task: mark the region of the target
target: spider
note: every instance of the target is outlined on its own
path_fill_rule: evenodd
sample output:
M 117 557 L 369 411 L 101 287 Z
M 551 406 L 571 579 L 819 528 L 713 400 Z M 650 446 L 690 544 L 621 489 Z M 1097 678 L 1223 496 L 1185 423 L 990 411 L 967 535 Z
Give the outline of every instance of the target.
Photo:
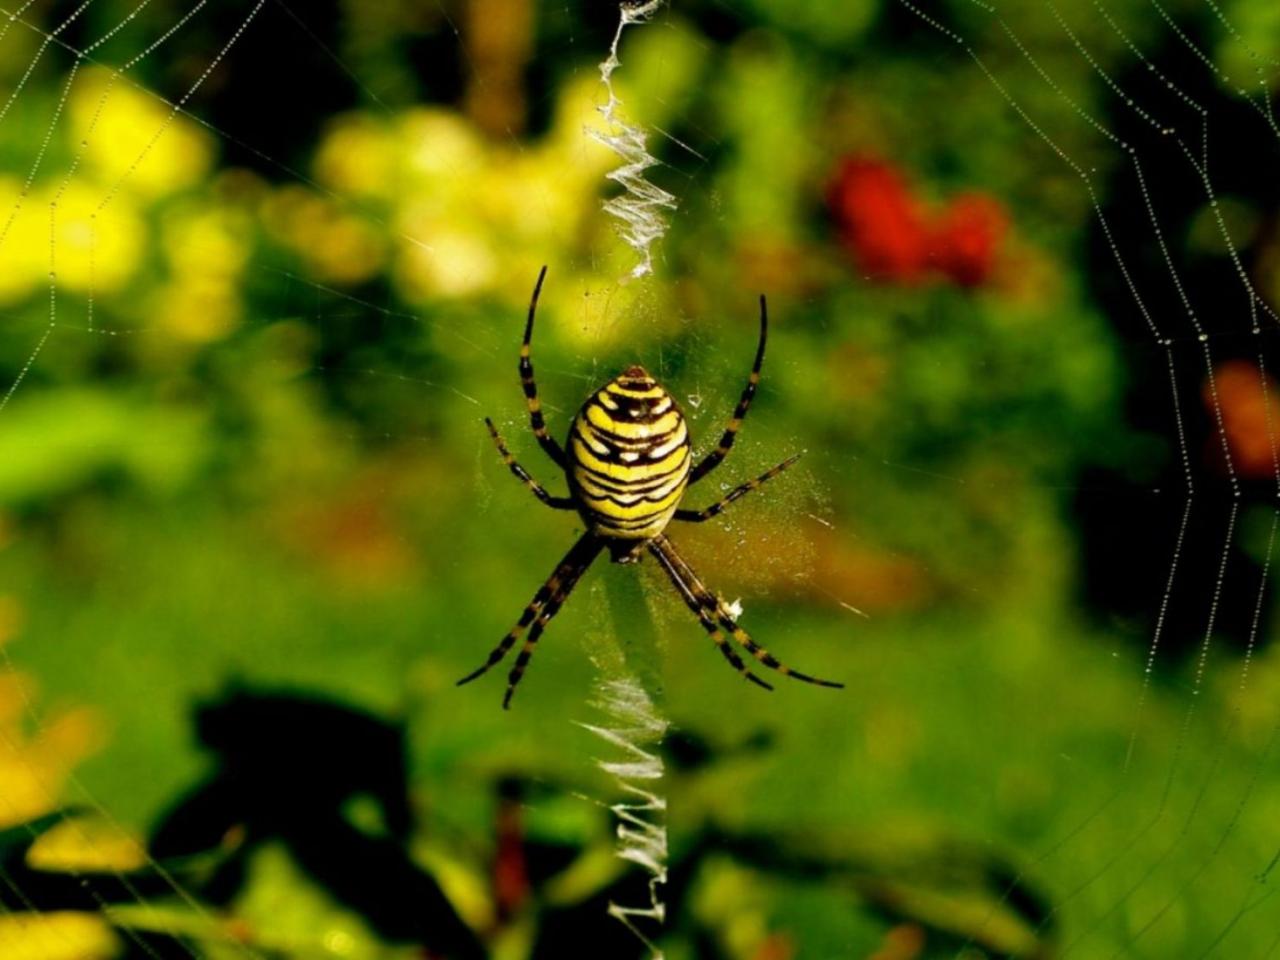
M 727 457 L 756 391 L 765 351 L 768 323 L 765 296 L 760 297 L 760 333 L 754 363 L 736 409 L 716 448 L 691 466 L 692 450 L 685 418 L 672 396 L 640 366 L 632 366 L 589 396 L 572 423 L 566 450 L 548 433 L 537 392 L 530 347 L 538 300 L 547 271 L 541 268 L 530 302 L 519 361 L 519 372 L 534 434 L 543 451 L 566 473 L 570 495 L 552 496 L 515 459 L 489 417 L 484 422 L 506 466 L 541 502 L 556 510 L 576 510 L 588 527 L 532 599 L 516 624 L 490 653 L 484 664 L 457 682 L 459 686 L 476 679 L 500 662 L 524 633 L 528 634 L 509 674 L 503 705 L 507 709 L 543 632 L 592 562 L 607 547 L 613 563 L 637 563 L 646 550 L 655 558 L 726 660 L 746 679 L 769 691 L 773 687 L 750 671 L 725 637 L 726 632 L 761 664 L 800 681 L 840 689 L 844 684 L 821 679 L 788 668 L 740 628 L 727 604 L 704 585 L 664 532 L 671 520 L 702 522 L 719 515 L 727 506 L 787 469 L 800 458 L 798 453 L 735 489 L 704 510 L 692 510 L 679 507 L 686 488 L 703 478 Z

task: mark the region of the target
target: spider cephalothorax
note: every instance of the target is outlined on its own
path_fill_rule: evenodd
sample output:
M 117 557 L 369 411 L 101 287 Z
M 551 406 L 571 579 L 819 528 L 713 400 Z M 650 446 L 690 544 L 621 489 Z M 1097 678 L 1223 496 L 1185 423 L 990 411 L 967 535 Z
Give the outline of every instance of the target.
M 794 455 L 760 476 L 735 488 L 713 505 L 700 511 L 679 508 L 685 490 L 717 466 L 727 456 L 759 383 L 767 336 L 767 312 L 764 296 L 760 297 L 760 336 L 754 364 L 736 410 L 716 448 L 694 464 L 687 423 L 674 398 L 640 366 L 632 366 L 589 397 L 573 421 L 566 451 L 548 434 L 538 395 L 529 351 L 538 298 L 547 269 L 542 268 L 530 304 L 520 356 L 519 370 L 535 438 L 554 462 L 566 471 L 570 495 L 553 497 L 514 459 L 489 418 L 485 422 L 506 465 L 541 501 L 556 509 L 577 510 L 588 527 L 483 665 L 457 683 L 466 684 L 496 665 L 527 630 L 528 635 L 509 675 L 504 707 L 508 706 L 546 624 L 556 614 L 583 573 L 604 548 L 617 563 L 637 563 L 646 551 L 654 556 L 729 663 L 747 679 L 768 690 L 773 688 L 751 672 L 728 642 L 726 633 L 763 665 L 799 680 L 829 687 L 844 686 L 795 671 L 778 661 L 739 627 L 727 605 L 703 584 L 663 532 L 672 519 L 701 523 L 789 467 L 799 458 Z

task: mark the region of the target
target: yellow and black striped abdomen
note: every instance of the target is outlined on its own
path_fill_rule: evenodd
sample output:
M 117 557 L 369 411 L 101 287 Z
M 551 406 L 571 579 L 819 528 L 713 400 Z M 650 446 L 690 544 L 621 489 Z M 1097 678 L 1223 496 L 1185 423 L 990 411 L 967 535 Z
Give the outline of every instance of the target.
M 686 422 L 672 396 L 640 367 L 632 367 L 592 395 L 575 418 L 568 440 L 568 477 L 579 499 L 584 518 L 597 535 L 616 539 L 647 540 L 659 534 L 669 522 L 682 497 L 690 469 L 691 450 Z

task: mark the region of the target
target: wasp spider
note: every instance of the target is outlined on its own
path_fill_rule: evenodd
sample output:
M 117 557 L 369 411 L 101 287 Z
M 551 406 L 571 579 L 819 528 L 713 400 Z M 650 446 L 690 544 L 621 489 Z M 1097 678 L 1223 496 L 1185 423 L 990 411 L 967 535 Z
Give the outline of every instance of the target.
M 565 497 L 552 496 L 515 460 L 490 419 L 484 420 L 504 462 L 541 502 L 555 509 L 578 511 L 588 527 L 526 607 L 518 622 L 490 653 L 485 663 L 457 683 L 471 682 L 499 663 L 521 637 L 528 634 L 509 674 L 503 708 L 507 708 L 548 622 L 555 616 L 586 569 L 605 548 L 616 563 L 637 563 L 646 550 L 654 556 L 727 661 L 748 680 L 770 691 L 773 687 L 750 671 L 726 638 L 726 633 L 761 664 L 798 680 L 829 687 L 843 687 L 841 683 L 818 679 L 785 666 L 739 627 L 725 602 L 705 586 L 663 532 L 672 519 L 699 523 L 719 515 L 727 506 L 791 466 L 799 457 L 794 455 L 701 511 L 680 508 L 685 489 L 710 473 L 728 455 L 759 383 L 767 336 L 766 298 L 760 297 L 760 335 L 754 363 L 736 409 L 716 448 L 694 464 L 686 421 L 673 397 L 640 366 L 632 366 L 591 395 L 572 422 L 567 451 L 548 433 L 537 393 L 530 348 L 537 302 L 547 270 L 543 266 L 532 295 L 520 354 L 519 371 L 535 438 L 553 461 L 565 471 L 570 493 Z

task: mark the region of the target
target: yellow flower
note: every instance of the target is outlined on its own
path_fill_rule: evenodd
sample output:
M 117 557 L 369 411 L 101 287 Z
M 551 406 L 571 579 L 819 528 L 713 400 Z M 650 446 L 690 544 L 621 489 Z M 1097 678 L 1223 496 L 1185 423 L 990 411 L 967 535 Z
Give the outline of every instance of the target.
M 598 80 L 586 76 L 560 92 L 551 131 L 541 141 L 515 145 L 486 139 L 463 115 L 442 109 L 414 108 L 389 121 L 355 114 L 341 119 L 330 129 L 318 151 L 316 174 L 319 182 L 347 196 L 379 200 L 377 213 L 366 219 L 301 187 L 282 189 L 265 210 L 268 228 L 302 253 L 317 277 L 352 283 L 369 277 L 391 256 L 393 280 L 407 299 L 468 298 L 491 294 L 516 303 L 527 297 L 527 290 L 511 288 L 510 278 L 517 274 L 533 275 L 539 262 L 564 263 L 571 259 L 556 252 L 589 244 L 595 264 L 614 256 L 596 245 L 614 241 L 611 234 L 593 227 L 604 219 L 599 208 L 607 185 L 603 175 L 618 165 L 618 156 L 586 134 L 585 127 L 600 127 Z M 390 253 L 372 243 L 380 226 L 389 234 Z
M 192 203 L 170 212 L 162 224 L 163 253 L 170 267 L 170 278 L 153 294 L 149 304 L 150 322 L 190 342 L 202 343 L 220 338 L 239 325 L 242 313 L 240 280 L 249 261 L 252 223 L 243 212 L 235 208 Z
M 354 216 L 334 214 L 323 225 L 320 231 L 302 251 L 317 279 L 337 284 L 353 285 L 369 279 L 379 272 L 384 262 L 384 246 L 381 236 L 364 221 Z
M 97 960 L 117 956 L 120 944 L 105 919 L 93 914 L 68 912 L 45 913 L 47 914 L 12 913 L 0 917 L 0 954 L 8 960 Z
M 82 70 L 73 87 L 67 106 L 71 132 L 78 150 L 83 150 L 83 164 L 107 189 L 153 197 L 166 195 L 199 183 L 206 176 L 213 159 L 213 136 L 159 97 L 134 85 L 128 77 L 97 66 Z
M 452 191 L 488 163 L 485 142 L 470 124 L 458 114 L 446 111 L 419 108 L 408 112 L 400 119 L 398 152 L 403 158 L 407 181 L 405 186 L 440 191 Z
M 588 129 L 609 132 L 598 107 L 602 104 L 600 83 L 597 76 L 589 74 L 565 85 L 558 97 L 552 128 L 544 145 L 545 152 L 557 157 L 565 173 L 581 188 L 599 190 L 605 173 L 617 167 L 620 162 L 618 155 L 587 133 Z M 626 95 L 620 84 L 619 89 L 625 99 Z
M 50 223 L 54 234 L 53 260 L 59 288 L 85 294 L 106 295 L 119 291 L 134 275 L 140 263 L 148 237 L 147 228 L 131 198 L 121 197 L 102 209 L 102 191 L 77 178 L 65 186 L 47 186 L 31 203 L 42 214 L 44 246 L 47 250 Z
M 126 831 L 118 824 L 104 817 L 73 816 L 62 820 L 40 835 L 28 851 L 27 862 L 34 869 L 52 872 L 124 872 L 142 869 L 148 861 L 141 840 Z
M 382 269 L 385 259 L 385 243 L 381 233 L 359 216 L 340 211 L 334 201 L 318 196 L 299 186 L 287 186 L 271 193 L 262 206 L 263 225 L 278 241 L 294 250 L 308 265 L 313 276 L 321 281 L 343 285 L 355 284 L 371 278 Z
M 397 266 L 397 279 L 408 296 L 418 298 L 440 295 L 459 298 L 473 296 L 493 286 L 498 266 L 497 257 L 486 237 L 477 232 L 430 230 L 430 245 L 406 243 L 402 247 Z
M 0 303 L 12 303 L 22 300 L 32 293 L 40 283 L 47 282 L 48 228 L 47 208 L 45 214 L 43 246 L 32 243 L 34 221 L 28 207 L 30 200 L 21 196 L 21 184 L 16 178 L 0 176 Z
M 319 183 L 347 195 L 383 197 L 393 190 L 393 173 L 397 160 L 394 133 L 367 115 L 358 113 L 340 117 L 330 126 L 318 148 L 314 164 L 315 175 Z
M 63 788 L 74 767 L 101 747 L 103 738 L 101 717 L 87 709 L 68 709 L 46 716 L 35 734 L 28 732 L 33 694 L 31 679 L 10 669 L 0 670 L 0 783 L 5 784 L 0 800 L 0 828 L 13 827 L 44 815 L 59 805 Z M 104 960 L 117 954 L 119 945 L 104 917 L 85 913 L 59 912 L 40 914 L 12 912 L 0 916 L 0 955 L 7 960 Z M 67 821 L 42 834 L 28 854 L 32 867 L 55 870 L 70 865 L 82 870 L 129 870 L 145 861 L 137 840 L 108 824 Z M 0 594 L 0 647 L 9 642 L 19 630 L 23 610 L 14 597 Z
M 132 278 L 138 268 L 146 239 L 146 228 L 132 202 L 123 198 L 113 207 L 101 211 L 101 191 L 78 179 L 39 185 L 23 196 L 20 185 L 13 179 L 0 179 L 0 302 L 15 302 L 48 285 L 51 272 L 55 273 L 59 292 L 106 294 L 116 292 Z
M 151 300 L 149 310 L 153 324 L 184 340 L 195 343 L 204 343 L 222 338 L 238 326 L 242 316 L 242 307 L 237 286 L 225 279 L 204 275 L 180 275 L 160 288 Z
M 186 276 L 203 276 L 229 279 L 240 275 L 249 260 L 250 251 L 251 225 L 247 217 L 233 208 L 202 204 L 185 206 L 166 217 L 162 227 L 164 253 L 174 273 Z
M 5 785 L 4 796 L 0 800 L 0 826 L 14 826 L 46 813 L 57 804 L 63 783 L 75 765 L 99 749 L 103 738 L 100 719 L 97 714 L 86 709 L 65 710 L 44 720 L 37 735 L 30 737 L 24 735 L 30 679 L 10 671 L 0 672 L 0 728 L 4 729 L 0 742 L 0 781 Z

